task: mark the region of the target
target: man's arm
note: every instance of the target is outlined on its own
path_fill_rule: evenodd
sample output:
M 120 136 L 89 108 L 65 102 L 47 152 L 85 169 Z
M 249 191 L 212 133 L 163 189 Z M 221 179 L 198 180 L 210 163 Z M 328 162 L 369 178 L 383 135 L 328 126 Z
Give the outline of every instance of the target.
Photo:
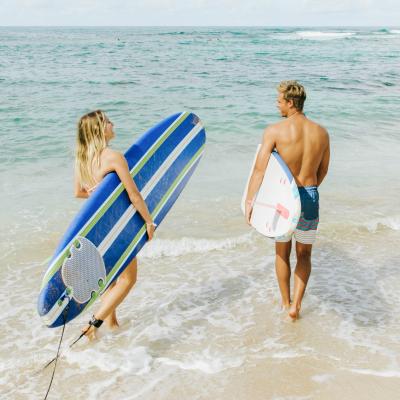
M 327 145 L 320 164 L 317 173 L 317 186 L 321 186 L 320 185 L 324 179 L 327 174 L 329 166 L 330 158 L 330 149 L 329 136 L 327 133 Z
M 273 132 L 270 127 L 265 129 L 261 146 L 256 161 L 249 183 L 245 206 L 245 215 L 247 223 L 250 224 L 251 212 L 252 212 L 253 204 L 254 199 L 261 185 L 270 156 L 275 147 L 275 137 Z

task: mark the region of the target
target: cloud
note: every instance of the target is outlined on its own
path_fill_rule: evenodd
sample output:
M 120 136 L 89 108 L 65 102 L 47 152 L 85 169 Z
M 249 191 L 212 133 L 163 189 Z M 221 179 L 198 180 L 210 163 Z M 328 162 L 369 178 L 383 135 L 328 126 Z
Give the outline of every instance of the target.
M 398 0 L 284 0 L 277 1 L 271 0 L 139 0 L 134 1 L 112 0 L 5 0 L 0 0 L 0 25 L 151 25 L 260 25 L 346 25 L 350 24 L 359 25 L 377 24 L 386 25 L 398 25 L 400 14 L 400 5 Z
M 368 10 L 369 8 L 373 6 L 374 0 L 354 0 L 350 1 L 342 0 L 326 0 L 322 2 L 317 0 L 303 0 L 304 7 L 306 7 L 314 12 L 327 13 L 339 13 L 356 12 Z

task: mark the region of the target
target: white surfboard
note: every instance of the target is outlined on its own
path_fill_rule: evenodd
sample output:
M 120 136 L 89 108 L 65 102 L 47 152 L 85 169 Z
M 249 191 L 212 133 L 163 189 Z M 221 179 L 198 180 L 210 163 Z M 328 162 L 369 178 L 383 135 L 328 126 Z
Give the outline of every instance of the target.
M 295 230 L 300 217 L 301 209 L 301 204 L 297 185 L 289 169 L 277 152 L 275 150 L 271 155 L 259 190 L 255 198 L 250 223 L 258 232 L 268 237 L 275 238 L 289 234 Z M 256 152 L 244 192 L 242 199 L 241 207 L 243 214 L 245 211 L 245 203 L 247 195 L 250 178 L 252 174 L 261 145 L 259 145 Z

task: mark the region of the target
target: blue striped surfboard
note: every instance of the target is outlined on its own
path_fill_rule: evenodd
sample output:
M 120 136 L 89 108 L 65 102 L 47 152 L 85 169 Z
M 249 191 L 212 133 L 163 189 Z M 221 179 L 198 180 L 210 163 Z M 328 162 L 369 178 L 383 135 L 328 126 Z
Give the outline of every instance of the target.
M 134 208 L 116 173 L 110 173 L 103 180 L 83 206 L 63 236 L 50 262 L 42 282 L 38 302 L 38 312 L 47 326 L 56 327 L 68 322 L 90 307 L 93 303 L 121 273 L 148 240 L 144 220 Z M 196 168 L 204 151 L 205 141 L 205 130 L 199 118 L 192 113 L 182 112 L 168 117 L 142 135 L 125 153 L 131 175 L 143 197 L 156 224 L 160 224 L 178 197 Z

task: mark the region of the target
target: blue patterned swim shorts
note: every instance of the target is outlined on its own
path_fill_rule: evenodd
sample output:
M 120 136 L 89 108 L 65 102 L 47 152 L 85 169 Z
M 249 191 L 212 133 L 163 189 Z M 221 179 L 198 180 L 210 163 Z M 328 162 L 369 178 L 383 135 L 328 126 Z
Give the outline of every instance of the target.
M 314 244 L 316 237 L 317 229 L 319 221 L 319 195 L 317 186 L 307 186 L 305 187 L 298 187 L 301 203 L 301 215 L 295 231 L 292 234 L 275 238 L 275 242 L 289 242 L 292 238 L 293 234 L 296 241 L 303 244 Z

